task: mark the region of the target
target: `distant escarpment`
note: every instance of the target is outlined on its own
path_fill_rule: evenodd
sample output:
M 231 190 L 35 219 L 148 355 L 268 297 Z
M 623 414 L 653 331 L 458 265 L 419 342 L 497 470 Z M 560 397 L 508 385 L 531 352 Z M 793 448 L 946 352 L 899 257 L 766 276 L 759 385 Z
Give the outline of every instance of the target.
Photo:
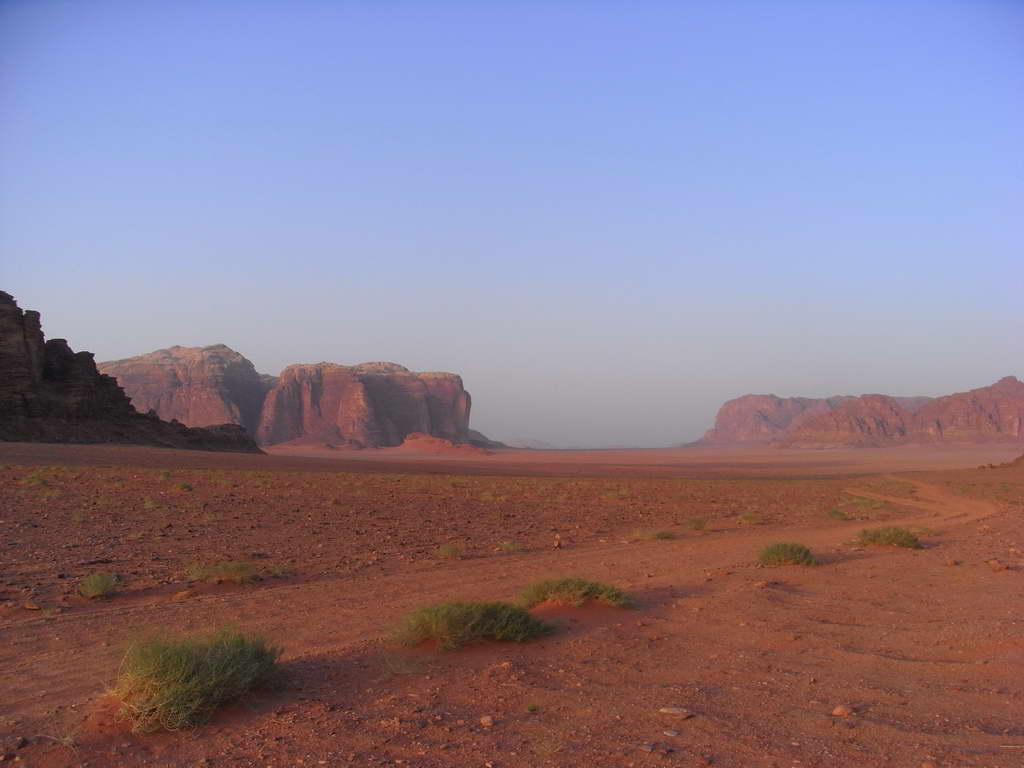
M 320 363 L 291 365 L 284 370 L 266 397 L 256 437 L 260 443 L 314 442 L 351 447 L 380 447 L 401 445 L 409 434 L 422 433 L 456 443 L 468 443 L 471 399 L 458 375 L 450 373 L 416 373 L 394 363 L 367 363 L 353 366 Z
M 90 352 L 73 352 L 64 339 L 44 340 L 38 312 L 21 310 L 10 294 L 0 292 L 0 440 L 16 441 L 94 443 L 111 442 L 156 445 L 169 447 L 250 452 L 261 452 L 242 428 L 229 424 L 206 429 L 192 429 L 180 423 L 163 421 L 153 413 L 139 414 L 114 378 L 100 374 Z
M 154 410 L 162 419 L 179 421 L 190 426 L 204 426 L 227 423 L 239 424 L 253 434 L 258 427 L 264 396 L 274 381 L 260 375 L 249 360 L 223 344 L 204 347 L 174 347 L 127 359 L 98 363 L 100 373 L 115 377 L 129 396 L 136 409 L 142 411 Z
M 262 444 L 302 443 L 354 448 L 399 447 L 409 434 L 422 433 L 458 444 L 474 442 L 475 437 L 468 428 L 471 399 L 458 375 L 450 373 L 417 373 L 394 363 L 366 363 L 350 366 L 328 363 L 289 365 L 277 378 L 258 373 L 248 359 L 223 344 L 205 347 L 174 347 L 127 359 L 99 364 L 102 371 L 115 377 L 137 408 L 153 409 L 159 416 L 195 426 L 226 422 L 242 425 Z
M 1024 441 L 1024 383 L 1011 375 L 990 386 L 941 397 L 895 397 L 877 394 L 823 398 L 780 398 L 773 395 L 747 395 L 727 402 L 719 409 L 714 428 L 706 433 L 701 442 L 718 444 L 735 443 L 759 443 L 792 446 L 882 446 L 906 443 L 951 441 L 962 442 Z

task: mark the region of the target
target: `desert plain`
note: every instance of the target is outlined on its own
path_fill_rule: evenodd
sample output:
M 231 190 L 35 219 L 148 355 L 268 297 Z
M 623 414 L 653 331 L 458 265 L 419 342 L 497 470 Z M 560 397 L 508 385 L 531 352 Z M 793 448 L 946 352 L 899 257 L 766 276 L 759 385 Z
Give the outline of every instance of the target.
M 711 447 L 638 451 L 512 451 L 438 456 L 406 450 L 340 451 L 279 447 L 264 456 L 137 447 L 0 443 L 0 756 L 18 766 L 507 766 L 764 766 L 1024 766 L 1024 467 L 1017 444 L 814 451 Z M 135 638 L 157 632 L 198 632 L 227 624 L 262 633 L 283 648 L 281 685 L 219 713 L 207 724 L 179 732 L 132 733 L 108 695 L 126 647 Z M 423 605 L 448 600 L 511 600 L 533 580 L 573 575 L 619 586 L 633 598 L 634 608 L 542 606 L 536 609 L 557 631 L 526 643 L 488 643 L 451 651 L 397 645 L 390 634 L 405 613 Z M 860 546 L 858 532 L 881 524 L 906 526 L 920 537 L 923 549 Z M 757 552 L 776 541 L 805 544 L 818 565 L 761 567 Z M 195 581 L 194 565 L 244 562 L 245 583 Z M 78 593 L 82 578 L 100 569 L 117 575 L 117 591 L 107 599 L 89 600 Z

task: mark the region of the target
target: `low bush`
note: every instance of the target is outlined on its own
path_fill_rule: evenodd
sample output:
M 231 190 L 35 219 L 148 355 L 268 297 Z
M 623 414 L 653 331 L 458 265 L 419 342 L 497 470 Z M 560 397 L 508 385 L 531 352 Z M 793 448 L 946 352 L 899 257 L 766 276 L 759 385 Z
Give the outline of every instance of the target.
M 522 607 L 504 602 L 461 602 L 456 601 L 436 604 L 420 608 L 407 616 L 396 633 L 396 639 L 404 645 L 416 645 L 425 641 L 435 641 L 440 650 L 448 650 L 489 639 L 503 641 L 521 642 L 551 632 L 549 625 L 531 615 Z
M 121 716 L 128 720 L 135 731 L 174 730 L 201 724 L 220 706 L 238 700 L 256 688 L 269 686 L 275 680 L 280 649 L 271 645 L 262 636 L 246 634 L 232 628 L 224 628 L 208 636 L 195 638 L 155 637 L 132 644 L 125 654 L 113 694 L 121 703 Z
M 784 565 L 814 565 L 816 562 L 807 546 L 795 543 L 777 543 L 763 548 L 759 554 L 758 561 L 761 565 L 769 566 Z
M 891 546 L 915 549 L 919 549 L 923 547 L 917 536 L 908 529 L 896 526 L 885 526 L 877 528 L 862 530 L 857 539 L 857 543 L 863 546 L 873 545 L 878 546 Z
M 631 538 L 636 541 L 643 540 L 671 540 L 675 538 L 675 534 L 670 531 L 640 529 L 633 532 Z
M 437 549 L 437 556 L 442 559 L 451 560 L 456 560 L 461 558 L 464 550 L 459 545 L 450 543 L 440 545 Z
M 191 581 L 202 581 L 218 583 L 223 582 L 230 582 L 241 584 L 253 581 L 256 577 L 256 569 L 252 563 L 245 561 L 223 561 L 214 563 L 193 562 L 186 569 L 187 578 Z
M 79 593 L 86 598 L 93 599 L 109 597 L 116 591 L 117 577 L 113 574 L 101 571 L 92 573 L 83 578 L 79 587 Z
M 828 518 L 836 520 L 843 520 L 841 521 L 849 520 L 849 515 L 840 508 L 832 508 L 826 513 Z
M 546 602 L 574 606 L 578 607 L 589 601 L 595 601 L 618 607 L 628 607 L 630 603 L 628 596 L 621 590 L 613 586 L 577 578 L 561 578 L 537 582 L 525 588 L 520 595 L 520 604 L 528 608 Z
M 706 525 L 706 520 L 702 518 L 692 518 L 687 521 L 687 527 L 691 530 L 700 531 L 705 529 Z
M 524 547 L 517 542 L 510 540 L 505 540 L 500 542 L 496 546 L 496 550 L 505 553 L 515 553 L 523 551 Z

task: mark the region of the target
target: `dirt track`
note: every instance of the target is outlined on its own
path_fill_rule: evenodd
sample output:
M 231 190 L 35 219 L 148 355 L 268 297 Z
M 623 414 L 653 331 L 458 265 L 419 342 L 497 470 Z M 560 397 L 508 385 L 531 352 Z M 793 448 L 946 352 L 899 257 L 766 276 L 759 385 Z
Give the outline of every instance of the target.
M 535 544 L 522 554 L 479 552 L 457 561 L 383 559 L 333 573 L 319 561 L 296 579 L 204 591 L 179 603 L 168 597 L 183 585 L 152 586 L 97 606 L 64 600 L 61 613 L 10 608 L 0 626 L 5 695 L 0 700 L 0 729 L 23 737 L 75 735 L 75 752 L 41 738 L 18 752 L 29 765 L 193 765 L 202 758 L 223 765 L 356 764 L 558 766 L 654 764 L 745 766 L 873 765 L 1020 766 L 1024 742 L 1024 644 L 1021 629 L 1020 508 L 1004 499 L 1024 498 L 1024 472 L 1009 469 L 784 482 L 786 495 L 877 501 L 877 520 L 927 528 L 925 551 L 860 549 L 848 543 L 867 522 L 833 520 L 809 513 L 744 527 L 727 518 L 704 534 L 681 533 L 677 540 L 626 542 L 627 525 L 609 512 L 593 530 L 575 529 L 562 550 Z M 122 733 L 95 703 L 114 675 L 127 637 L 145 628 L 200 629 L 228 621 L 263 631 L 282 642 L 292 681 L 287 688 L 189 735 L 136 736 Z M 511 599 L 525 582 L 557 575 L 578 575 L 627 587 L 642 605 L 638 612 L 592 611 L 560 614 L 563 631 L 544 641 L 438 655 L 395 649 L 381 639 L 404 612 L 423 603 L 455 598 Z M 823 563 L 817 568 L 757 568 L 753 559 L 761 545 L 789 539 L 809 545 Z M 50 506 L 78 503 L 114 483 L 131 486 L 132 476 L 95 474 L 64 485 Z M 666 486 L 635 484 L 629 502 L 607 501 L 642 519 L 646 504 L 656 510 L 651 524 L 664 523 L 655 501 Z M 18 521 L 38 500 L 14 481 L 30 470 L 12 466 L 3 489 Z M 772 482 L 749 486 L 726 479 L 708 492 L 720 496 L 733 484 L 747 506 L 778 491 Z M 117 568 L 142 567 L 146 539 L 130 543 L 120 530 Z M 496 540 L 501 513 L 478 516 L 482 539 Z M 696 716 L 682 721 L 658 712 L 661 707 L 685 707 Z M 427 479 L 414 496 L 457 480 Z M 1011 567 L 998 572 L 985 563 L 995 556 Z M 276 536 L 271 528 L 256 533 L 271 548 Z M 830 715 L 838 704 L 852 709 L 848 717 Z M 494 728 L 479 726 L 481 715 L 494 716 Z M 303 490 L 311 507 L 319 490 Z

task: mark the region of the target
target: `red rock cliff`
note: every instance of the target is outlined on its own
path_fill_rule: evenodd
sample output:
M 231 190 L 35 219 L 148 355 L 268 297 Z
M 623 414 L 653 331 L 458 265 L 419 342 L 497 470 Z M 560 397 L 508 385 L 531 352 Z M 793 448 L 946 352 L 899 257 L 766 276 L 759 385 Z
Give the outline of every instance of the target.
M 208 429 L 190 429 L 180 424 L 161 421 L 155 414 L 142 415 L 134 409 L 114 378 L 100 374 L 89 352 L 73 352 L 64 339 L 44 340 L 38 312 L 21 310 L 10 295 L 0 291 L 0 440 L 59 442 L 117 442 L 160 445 L 172 447 L 259 452 L 255 444 L 240 427 L 229 425 Z
M 223 344 L 204 347 L 174 347 L 131 358 L 97 364 L 100 372 L 115 377 L 138 411 L 154 410 L 163 420 L 175 419 L 189 426 L 204 426 L 227 423 L 240 424 L 253 434 L 258 427 L 263 400 L 268 386 L 249 360 Z
M 259 442 L 269 444 L 298 440 L 361 447 L 398 446 L 409 434 L 419 432 L 460 443 L 467 442 L 471 400 L 459 376 L 449 373 L 416 373 L 394 363 L 367 363 L 354 366 L 320 363 L 291 365 L 282 372 L 275 387 L 267 394 L 257 435 Z
M 757 442 L 790 445 L 825 445 L 878 446 L 912 442 L 957 441 L 1003 441 L 1024 440 L 1024 384 L 1011 375 L 990 386 L 937 398 L 904 398 L 881 395 L 844 396 L 825 399 L 780 398 L 770 395 L 748 395 L 725 403 L 719 411 L 714 428 L 707 432 L 702 442 L 719 443 Z

